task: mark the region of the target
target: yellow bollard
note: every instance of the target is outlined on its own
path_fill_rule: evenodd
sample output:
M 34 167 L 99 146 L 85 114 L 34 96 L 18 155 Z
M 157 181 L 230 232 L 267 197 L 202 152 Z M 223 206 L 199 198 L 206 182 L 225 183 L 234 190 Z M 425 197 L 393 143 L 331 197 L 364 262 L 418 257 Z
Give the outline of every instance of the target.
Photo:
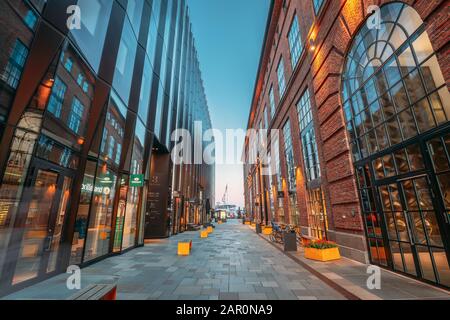
M 192 245 L 192 241 L 188 242 L 179 242 L 178 245 L 178 255 L 185 256 L 191 255 L 190 254 L 190 253 Z
M 201 230 L 200 233 L 200 238 L 208 238 L 208 231 L 206 230 Z
M 264 228 L 262 233 L 265 235 L 271 235 L 272 233 L 272 227 L 266 227 Z

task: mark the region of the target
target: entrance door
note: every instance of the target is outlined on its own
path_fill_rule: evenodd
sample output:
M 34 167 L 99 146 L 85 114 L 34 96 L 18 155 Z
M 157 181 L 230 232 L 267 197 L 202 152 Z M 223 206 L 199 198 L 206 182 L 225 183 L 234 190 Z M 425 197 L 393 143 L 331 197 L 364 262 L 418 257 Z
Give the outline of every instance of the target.
M 51 165 L 42 164 L 41 161 L 35 161 L 30 172 L 32 173 L 27 187 L 28 191 L 24 195 L 22 202 L 22 213 L 23 221 L 19 227 L 16 250 L 17 260 L 15 266 L 12 280 L 12 284 L 14 285 L 37 278 L 41 278 L 56 271 L 60 266 L 58 260 L 61 249 L 62 234 L 66 216 L 69 208 L 69 202 L 72 185 L 72 177 L 58 168 Z
M 442 235 L 442 225 L 439 221 L 436 200 L 431 189 L 429 175 L 425 174 L 417 176 L 399 180 L 391 184 L 378 187 L 383 207 L 392 258 L 392 263 L 395 270 L 439 284 L 450 287 L 450 275 L 447 255 Z

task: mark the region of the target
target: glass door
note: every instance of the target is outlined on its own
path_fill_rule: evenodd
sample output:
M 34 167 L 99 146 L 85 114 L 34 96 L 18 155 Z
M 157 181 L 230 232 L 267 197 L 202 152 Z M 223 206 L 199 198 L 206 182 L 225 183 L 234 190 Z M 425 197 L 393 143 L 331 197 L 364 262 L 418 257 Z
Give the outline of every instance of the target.
M 25 223 L 20 227 L 21 239 L 18 244 L 18 254 L 13 276 L 12 283 L 14 285 L 33 279 L 42 277 L 57 270 L 59 266 L 58 260 L 61 247 L 62 235 L 64 225 L 69 206 L 70 194 L 72 186 L 72 178 L 53 168 L 38 165 L 36 161 L 31 172 L 33 172 L 28 188 L 29 188 L 22 201 L 24 210 L 23 218 Z
M 436 209 L 428 175 L 427 174 L 400 180 L 388 185 L 380 186 L 379 191 L 384 213 L 391 252 L 393 268 L 397 271 L 403 272 L 426 280 L 446 286 L 450 286 L 450 275 L 447 257 L 440 224 L 437 218 L 438 213 Z

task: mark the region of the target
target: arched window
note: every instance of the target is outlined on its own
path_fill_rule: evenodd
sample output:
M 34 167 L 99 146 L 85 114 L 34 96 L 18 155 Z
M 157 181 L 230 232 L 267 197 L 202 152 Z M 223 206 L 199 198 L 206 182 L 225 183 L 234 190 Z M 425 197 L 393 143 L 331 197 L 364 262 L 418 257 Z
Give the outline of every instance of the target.
M 342 80 L 342 96 L 347 125 L 351 140 L 352 152 L 356 161 L 366 158 L 373 154 L 407 140 L 444 123 L 450 120 L 450 99 L 447 87 L 429 38 L 419 14 L 411 7 L 398 1 L 381 7 L 381 23 L 378 28 L 371 28 L 365 23 L 355 37 L 346 58 Z
M 450 98 L 448 89 L 436 56 L 422 20 L 414 8 L 398 1 L 383 6 L 380 11 L 381 22 L 378 29 L 365 24 L 355 36 L 347 54 L 342 77 L 342 100 L 356 172 L 359 196 L 371 262 L 435 283 L 450 287 L 449 248 L 442 233 L 450 216 L 450 133 L 448 126 L 450 119 Z

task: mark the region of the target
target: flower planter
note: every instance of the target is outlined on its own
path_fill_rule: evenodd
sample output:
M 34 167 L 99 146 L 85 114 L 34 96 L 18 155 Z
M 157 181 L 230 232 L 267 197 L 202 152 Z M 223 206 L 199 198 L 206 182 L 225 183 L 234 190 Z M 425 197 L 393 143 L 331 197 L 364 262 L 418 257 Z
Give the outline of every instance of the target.
M 338 260 L 341 258 L 339 250 L 339 248 L 320 249 L 312 248 L 307 248 L 309 247 L 305 248 L 305 258 L 309 259 L 314 260 L 325 262 L 327 261 Z
M 266 235 L 271 235 L 272 233 L 272 227 L 265 227 L 262 231 L 263 234 Z

